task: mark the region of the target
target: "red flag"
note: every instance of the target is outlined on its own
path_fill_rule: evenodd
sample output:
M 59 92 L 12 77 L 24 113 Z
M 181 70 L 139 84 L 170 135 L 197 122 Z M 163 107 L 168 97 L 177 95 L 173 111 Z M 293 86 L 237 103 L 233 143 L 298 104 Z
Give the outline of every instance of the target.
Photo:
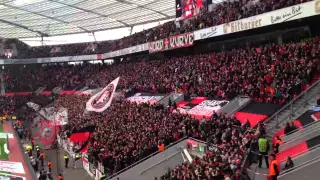
M 53 121 L 43 120 L 42 121 L 39 130 L 38 135 L 39 139 L 42 143 L 46 145 L 51 144 L 54 142 L 56 135 L 57 130 L 58 128 L 51 122 Z

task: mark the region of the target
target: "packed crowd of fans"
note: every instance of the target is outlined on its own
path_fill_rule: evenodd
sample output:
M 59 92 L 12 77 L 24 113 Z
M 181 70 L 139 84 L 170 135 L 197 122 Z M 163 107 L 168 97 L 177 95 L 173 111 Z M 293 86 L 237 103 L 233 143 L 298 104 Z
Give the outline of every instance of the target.
M 103 87 L 117 77 L 121 76 L 118 88 L 122 90 L 125 89 L 166 93 L 174 91 L 182 92 L 190 96 L 207 96 L 231 99 L 239 95 L 246 95 L 257 101 L 262 101 L 282 103 L 288 101 L 294 96 L 298 94 L 312 83 L 314 75 L 319 69 L 319 47 L 320 38 L 317 38 L 303 42 L 278 45 L 271 45 L 258 48 L 244 49 L 236 49 L 225 52 L 210 53 L 179 57 L 174 57 L 162 60 L 130 62 L 110 65 L 97 65 L 87 64 L 72 66 L 51 66 L 40 68 L 40 70 L 30 70 L 22 68 L 22 73 L 17 73 L 18 70 L 10 69 L 5 74 L 5 81 L 6 91 L 24 90 L 31 89 L 30 85 L 34 83 L 36 87 L 45 87 L 49 90 L 56 86 L 60 86 L 65 89 L 70 88 L 75 88 L 79 85 L 86 85 L 90 88 L 94 88 Z
M 209 157 L 212 161 L 212 166 L 220 168 L 225 173 L 231 174 L 234 169 L 240 166 L 245 151 L 248 146 L 250 135 L 247 130 L 251 126 L 247 124 L 243 125 L 233 117 L 228 117 L 222 114 L 214 114 L 210 120 L 206 120 L 200 121 L 189 116 L 177 113 L 171 113 L 159 105 L 138 104 L 125 101 L 114 101 L 107 111 L 103 113 L 85 112 L 85 103 L 89 98 L 88 96 L 64 95 L 57 98 L 55 102 L 55 107 L 67 107 L 69 115 L 69 125 L 65 130 L 74 128 L 78 129 L 89 126 L 95 125 L 96 127 L 91 143 L 89 146 L 88 153 L 104 164 L 107 174 L 112 174 L 119 171 L 158 150 L 158 145 L 163 144 L 166 146 L 186 136 L 193 137 L 200 140 L 206 141 L 213 145 Z M 205 159 L 198 162 L 210 162 Z
M 60 87 L 65 90 L 74 89 L 79 85 L 84 84 L 85 80 L 90 78 L 93 73 L 105 67 L 105 65 L 93 64 L 89 64 L 83 65 L 63 65 L 51 65 L 39 67 L 29 67 L 31 68 L 21 66 L 20 68 L 9 68 L 11 67 L 5 69 L 4 79 L 5 87 L 7 92 L 22 92 L 35 91 L 42 86 L 46 90 L 51 90 L 55 87 Z
M 86 43 L 63 45 L 35 47 L 31 48 L 21 43 L 16 43 L 18 51 L 17 55 L 11 58 L 32 58 L 56 56 L 69 56 L 87 54 L 91 54 L 104 53 L 121 49 L 168 37 L 172 35 L 194 31 L 204 28 L 226 23 L 245 18 L 268 12 L 290 6 L 306 2 L 312 0 L 286 0 L 258 1 L 248 0 L 242 1 L 224 1 L 221 3 L 215 5 L 212 11 L 204 13 L 192 18 L 180 22 L 181 25 L 177 27 L 175 21 L 171 21 L 156 27 L 136 33 L 118 40 L 107 41 L 92 43 Z

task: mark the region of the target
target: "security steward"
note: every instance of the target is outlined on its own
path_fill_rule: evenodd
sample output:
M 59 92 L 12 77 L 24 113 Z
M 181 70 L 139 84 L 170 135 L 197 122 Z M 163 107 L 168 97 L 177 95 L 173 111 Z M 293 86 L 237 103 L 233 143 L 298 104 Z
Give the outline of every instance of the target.
M 159 144 L 161 143 L 159 143 L 158 147 L 158 151 L 161 152 L 163 152 L 165 148 L 165 147 L 164 143 Z
M 44 151 L 43 153 L 42 151 L 39 157 L 39 158 L 41 162 L 41 166 L 43 167 L 44 166 L 44 162 L 45 156 Z
M 61 173 L 60 175 L 59 173 L 58 180 L 63 180 Z
M 69 157 L 66 153 L 64 156 L 65 164 L 65 168 L 68 168 Z
M 102 174 L 102 175 L 99 180 L 105 180 L 106 178 L 105 174 Z
M 269 176 L 271 180 L 277 180 L 278 175 L 279 177 L 280 171 L 280 165 L 278 160 L 276 160 L 276 158 L 275 154 L 271 154 L 270 157 L 271 165 L 270 163 L 269 170 Z
M 282 141 L 280 137 L 278 136 L 276 136 L 276 141 L 273 147 L 274 152 L 275 154 L 279 153 L 279 147 Z
M 37 157 L 40 157 L 40 148 L 37 144 L 36 146 L 36 153 Z
M 27 145 L 26 148 L 28 156 L 31 157 L 32 155 L 32 146 L 31 145 Z
M 78 152 L 75 156 L 75 161 L 79 160 L 81 157 L 81 156 Z
M 52 171 L 52 164 L 50 160 L 48 162 L 48 169 L 51 174 Z
M 259 163 L 258 167 L 261 168 L 262 164 L 262 159 L 264 155 L 265 158 L 265 162 L 268 168 L 269 166 L 268 157 L 269 145 L 268 140 L 264 137 L 266 136 L 261 136 L 258 140 L 258 145 L 259 153 L 258 155 Z

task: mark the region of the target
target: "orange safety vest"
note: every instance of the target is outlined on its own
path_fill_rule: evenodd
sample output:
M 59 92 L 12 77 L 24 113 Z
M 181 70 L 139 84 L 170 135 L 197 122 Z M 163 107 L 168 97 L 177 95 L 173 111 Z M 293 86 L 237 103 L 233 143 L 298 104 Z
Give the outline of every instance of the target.
M 40 158 L 43 158 L 43 160 L 45 156 L 44 153 L 41 153 L 40 156 Z
M 165 147 L 164 144 L 160 144 L 162 145 L 158 145 L 158 149 L 160 153 L 161 152 L 164 151 Z
M 280 165 L 278 161 L 279 160 L 273 160 L 269 166 L 269 175 L 272 176 L 276 175 L 276 172 L 274 168 L 274 164 L 278 165 L 277 166 L 277 168 L 280 175 Z
M 58 176 L 58 180 L 63 180 L 62 176 Z
M 50 162 L 48 162 L 48 167 L 51 168 L 52 168 L 52 163 Z
M 277 141 L 276 139 L 275 145 L 280 145 L 282 141 L 278 139 Z

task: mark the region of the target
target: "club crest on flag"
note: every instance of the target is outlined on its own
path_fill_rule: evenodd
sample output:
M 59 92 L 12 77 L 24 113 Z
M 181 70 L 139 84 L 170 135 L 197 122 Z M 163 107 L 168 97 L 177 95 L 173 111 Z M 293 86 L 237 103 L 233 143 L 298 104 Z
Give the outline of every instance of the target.
M 98 109 L 99 109 L 106 105 L 110 100 L 114 90 L 114 86 L 113 84 L 109 84 L 103 91 L 104 92 L 100 92 L 98 96 L 97 95 L 91 103 L 92 107 Z
M 43 138 L 47 139 L 51 138 L 53 134 L 53 129 L 51 125 L 51 127 L 47 127 L 47 125 L 45 125 L 44 124 L 43 129 L 41 133 L 41 138 Z
M 46 145 L 51 144 L 54 142 L 57 129 L 54 124 L 50 121 L 46 120 L 42 120 L 39 130 L 38 135 L 39 139 L 42 143 Z
M 110 106 L 116 90 L 120 77 L 118 77 L 105 87 L 103 90 L 92 96 L 86 104 L 86 110 L 89 111 L 102 112 L 108 108 Z

